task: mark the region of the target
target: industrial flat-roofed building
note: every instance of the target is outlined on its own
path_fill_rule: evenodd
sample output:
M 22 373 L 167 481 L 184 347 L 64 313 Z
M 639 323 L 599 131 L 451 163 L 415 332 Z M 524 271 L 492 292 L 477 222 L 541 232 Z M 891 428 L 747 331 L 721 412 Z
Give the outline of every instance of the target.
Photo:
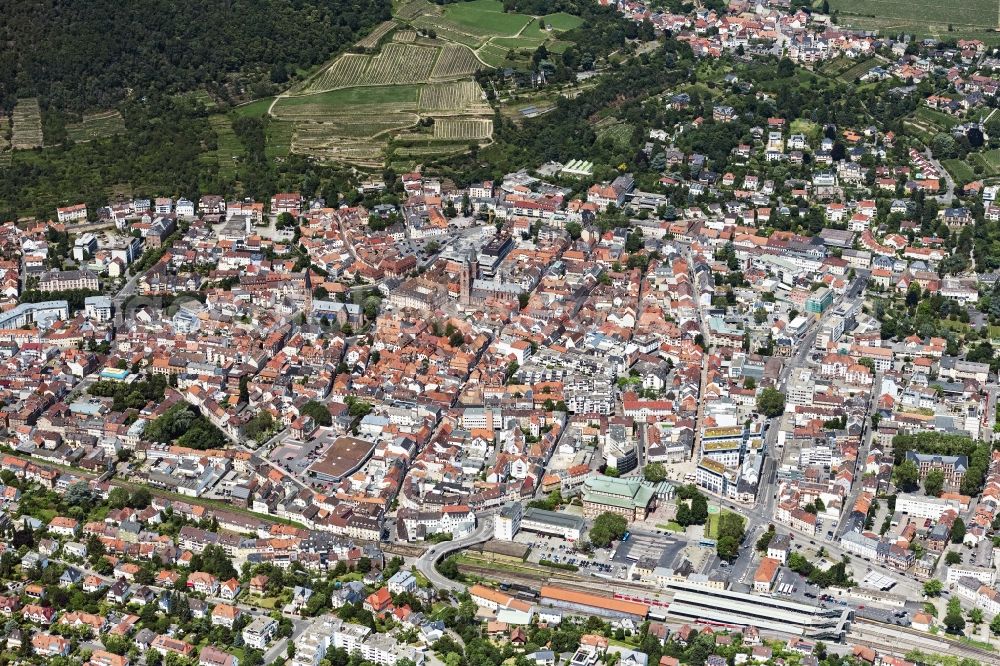
M 851 617 L 851 611 L 838 608 L 825 609 L 818 606 L 793 601 L 786 599 L 717 589 L 684 580 L 672 579 L 665 582 L 664 587 L 674 593 L 674 600 L 668 605 L 667 614 L 686 621 L 706 621 L 739 626 L 753 626 L 759 629 L 776 633 L 817 639 L 840 640 Z
M 585 525 L 584 519 L 578 516 L 535 508 L 528 508 L 520 520 L 520 529 L 522 530 L 560 537 L 568 541 L 577 541 L 583 532 Z
M 374 450 L 374 442 L 352 437 L 338 437 L 331 445 L 324 456 L 308 467 L 308 476 L 327 482 L 337 482 L 358 470 L 368 459 Z

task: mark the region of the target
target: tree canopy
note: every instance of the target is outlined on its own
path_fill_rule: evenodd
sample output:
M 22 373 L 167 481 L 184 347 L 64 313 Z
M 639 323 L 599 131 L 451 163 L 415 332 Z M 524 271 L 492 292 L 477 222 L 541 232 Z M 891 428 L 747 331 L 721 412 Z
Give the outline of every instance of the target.
M 758 397 L 757 404 L 757 409 L 767 417 L 775 417 L 779 416 L 784 412 L 785 402 L 785 395 L 776 389 L 768 387 L 763 389 Z
M 181 446 L 202 450 L 220 448 L 227 443 L 226 437 L 219 429 L 200 414 L 197 408 L 182 402 L 171 407 L 162 415 L 147 425 L 144 431 L 144 436 L 152 441 L 166 443 L 175 443 Z
M 45 106 L 81 111 L 113 107 L 130 94 L 144 95 L 151 89 L 174 94 L 206 87 L 223 99 L 259 84 L 285 83 L 287 72 L 320 64 L 334 52 L 353 43 L 360 33 L 391 17 L 389 0 L 230 0 L 226 2 L 202 2 L 198 0 L 94 0 L 60 3 L 57 9 L 29 0 L 10 0 L 0 17 L 0 38 L 6 46 L 0 56 L 0 107 L 9 109 L 15 97 L 39 96 Z
M 621 515 L 609 512 L 606 512 L 599 515 L 594 521 L 590 534 L 590 539 L 593 544 L 598 547 L 607 547 L 614 541 L 620 539 L 624 534 L 627 529 L 627 520 Z

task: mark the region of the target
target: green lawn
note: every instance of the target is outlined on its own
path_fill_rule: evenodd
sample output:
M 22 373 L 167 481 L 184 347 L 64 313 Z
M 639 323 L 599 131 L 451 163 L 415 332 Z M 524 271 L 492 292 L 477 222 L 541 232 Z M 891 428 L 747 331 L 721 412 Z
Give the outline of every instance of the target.
M 993 171 L 1000 171 L 1000 149 L 995 149 L 986 151 L 980 154 L 985 164 Z
M 252 605 L 269 610 L 274 610 L 277 601 L 277 597 L 267 597 L 249 596 L 241 599 L 242 602 L 247 604 Z
M 546 47 L 549 52 L 559 54 L 563 54 L 568 49 L 574 45 L 574 42 L 562 40 L 555 40 L 546 44 Z
M 791 122 L 789 130 L 791 134 L 803 134 L 811 141 L 815 142 L 820 140 L 822 130 L 819 124 L 805 119 L 796 119 Z
M 712 539 L 718 539 L 718 529 L 721 518 L 723 514 L 730 514 L 730 511 L 711 511 L 718 508 L 711 505 L 709 507 L 709 516 L 705 526 L 705 537 Z
M 511 36 L 515 35 L 532 21 L 532 17 L 521 14 L 504 13 L 502 3 L 497 0 L 472 0 L 468 2 L 462 2 L 446 5 L 444 9 L 444 17 L 455 24 L 473 32 L 485 35 L 498 35 Z
M 545 25 L 550 27 L 554 30 L 559 31 L 565 31 L 573 29 L 577 27 L 583 23 L 583 19 L 579 17 L 563 12 L 550 14 L 543 17 Z
M 969 324 L 958 321 L 947 319 L 943 319 L 938 322 L 941 327 L 960 333 L 964 333 L 972 327 Z
M 683 533 L 686 531 L 684 527 L 674 521 L 670 521 L 665 524 L 657 524 L 657 528 L 674 532 L 679 533 Z
M 265 114 L 273 101 L 274 97 L 268 97 L 235 107 L 234 112 L 241 116 L 258 117 Z

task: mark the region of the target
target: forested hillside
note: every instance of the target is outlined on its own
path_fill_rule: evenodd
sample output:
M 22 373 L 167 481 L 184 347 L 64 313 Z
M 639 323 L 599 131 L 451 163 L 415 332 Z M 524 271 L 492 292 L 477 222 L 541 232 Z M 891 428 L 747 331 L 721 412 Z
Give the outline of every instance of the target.
M 390 0 L 6 0 L 0 15 L 0 108 L 9 110 L 16 97 L 38 96 L 44 105 L 75 111 L 113 107 L 130 93 L 140 95 L 152 87 L 159 92 L 176 92 L 204 88 L 220 99 L 244 98 L 255 85 L 284 82 L 297 69 L 312 66 L 355 41 L 359 33 L 390 17 Z

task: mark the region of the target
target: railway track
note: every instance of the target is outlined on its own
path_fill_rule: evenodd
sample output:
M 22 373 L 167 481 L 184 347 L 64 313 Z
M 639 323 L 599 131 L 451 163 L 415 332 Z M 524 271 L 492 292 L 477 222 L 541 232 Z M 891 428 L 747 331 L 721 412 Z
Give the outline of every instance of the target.
M 539 576 L 528 574 L 463 563 L 459 565 L 461 570 L 486 579 L 521 584 L 536 590 L 542 585 L 552 585 L 571 590 L 609 598 L 617 598 L 615 592 L 633 594 L 638 597 L 648 597 L 653 592 L 650 588 L 617 580 L 585 579 L 573 574 L 555 569 L 551 571 L 539 572 Z M 657 591 L 661 596 L 663 591 Z
M 877 622 L 865 619 L 856 619 L 847 638 L 849 643 L 870 647 L 882 653 L 887 652 L 901 656 L 914 649 L 941 654 L 945 654 L 972 659 L 979 663 L 1000 666 L 1000 654 L 960 642 L 938 637 L 911 629 Z

